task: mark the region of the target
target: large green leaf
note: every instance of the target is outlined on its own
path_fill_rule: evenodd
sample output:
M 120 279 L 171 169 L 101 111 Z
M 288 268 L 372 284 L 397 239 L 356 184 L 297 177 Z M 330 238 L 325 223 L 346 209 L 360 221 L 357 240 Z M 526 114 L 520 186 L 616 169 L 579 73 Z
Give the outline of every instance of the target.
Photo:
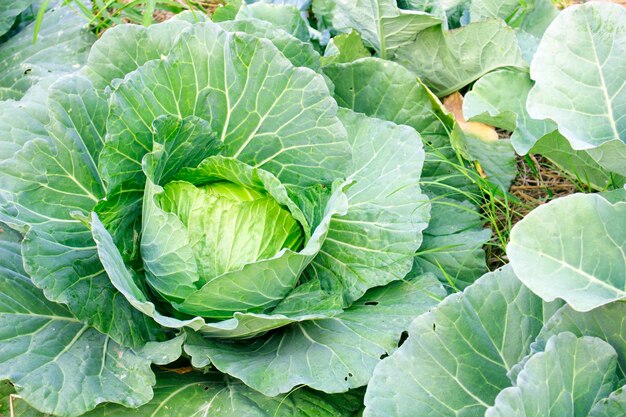
M 235 20 L 246 19 L 252 18 L 265 21 L 269 23 L 274 27 L 282 30 L 302 41 L 307 42 L 310 38 L 307 22 L 303 18 L 299 9 L 294 6 L 287 4 L 274 4 L 262 2 L 258 2 L 248 5 L 244 3 L 237 13 Z
M 528 96 L 528 111 L 531 116 L 538 119 L 551 119 L 557 123 L 560 131 L 571 143 L 574 149 L 592 149 L 607 142 L 614 142 L 621 147 L 626 147 L 626 118 L 624 109 L 626 105 L 626 92 L 623 74 L 626 69 L 626 57 L 622 52 L 626 47 L 626 9 L 615 4 L 594 2 L 565 9 L 547 30 L 531 65 L 531 76 L 537 83 Z
M 416 75 L 400 65 L 377 58 L 363 58 L 350 63 L 331 65 L 324 68 L 324 72 L 334 83 L 334 95 L 339 105 L 370 116 L 413 127 L 425 141 L 427 154 L 422 176 L 423 189 L 429 194 L 443 194 L 464 199 L 460 192 L 472 187 L 465 175 L 456 170 L 450 160 L 458 162 L 458 158 L 450 143 L 449 136 L 454 126 L 454 119 L 443 109 L 441 104 L 423 84 L 418 80 Z
M 559 12 L 550 0 L 472 0 L 470 8 L 470 16 L 472 21 L 477 21 L 495 18 L 499 18 L 505 20 L 509 26 L 516 28 L 520 28 L 526 32 L 540 38 L 551 22 L 555 19 Z
M 348 131 L 349 141 L 352 147 L 352 166 L 347 180 L 353 182 L 346 192 L 348 199 L 348 213 L 332 218 L 327 236 L 319 253 L 312 262 L 309 273 L 331 288 L 339 283 L 343 285 L 345 299 L 348 304 L 357 299 L 370 288 L 401 279 L 411 270 L 414 254 L 421 244 L 422 232 L 427 226 L 430 207 L 420 189 L 419 179 L 424 159 L 424 154 L 420 138 L 413 129 L 372 118 L 347 110 L 341 110 L 339 114 Z
M 16 220 L 29 224 L 40 224 L 44 230 L 51 230 L 50 221 L 58 220 L 69 221 L 73 219 L 69 213 L 73 210 L 89 211 L 103 195 L 103 188 L 95 165 L 104 136 L 104 122 L 107 110 L 105 100 L 93 90 L 89 81 L 79 76 L 68 76 L 54 84 L 50 89 L 48 105 L 50 110 L 50 120 L 45 137 L 40 131 L 32 141 L 30 132 L 26 131 L 25 143 L 12 159 L 6 160 L 2 165 L 2 170 L 6 177 L 2 181 L 2 189 L 11 192 L 11 213 Z M 37 125 L 33 123 L 33 129 L 39 129 Z
M 540 331 L 544 321 L 554 312 L 554 306 L 544 304 L 541 299 L 533 294 L 517 280 L 509 266 L 484 276 L 462 293 L 451 295 L 430 312 L 424 314 L 416 319 L 411 326 L 408 340 L 394 353 L 378 365 L 370 382 L 365 398 L 366 410 L 364 416 L 370 417 L 381 416 L 460 416 L 475 417 L 482 416 L 501 390 L 512 384 L 506 374 L 529 352 L 530 345 Z
M 341 0 L 314 0 L 313 9 L 317 18 L 334 31 L 342 33 L 347 33 L 354 29 L 358 31 L 367 45 L 375 50 L 382 59 L 390 58 L 400 48 L 412 42 L 420 31 L 441 23 L 441 19 L 424 12 L 404 10 L 398 8 L 393 0 L 359 0 L 355 1 Z
M 577 194 L 555 200 L 534 210 L 513 228 L 507 251 L 512 266 L 520 280 L 534 292 L 549 302 L 560 297 L 578 311 L 588 311 L 611 302 L 626 298 L 626 202 L 612 204 L 599 195 Z
M 196 346 L 194 360 L 210 359 L 211 363 L 220 370 L 240 379 L 249 386 L 269 396 L 285 393 L 302 384 L 326 392 L 342 392 L 367 384 L 375 366 L 383 355 L 388 355 L 396 348 L 402 332 L 406 329 L 413 319 L 438 303 L 438 298 L 446 295 L 441 286 L 435 278 L 426 274 L 412 282 L 399 282 L 371 290 L 348 309 L 336 317 L 323 320 L 315 320 L 293 325 L 256 340 L 233 343 L 207 339 L 202 347 Z
M 22 399 L 17 395 L 13 386 L 9 381 L 0 381 L 0 413 L 5 416 L 16 417 L 47 417 L 45 414 L 38 411 L 31 407 Z
M 49 137 L 45 126 L 49 121 L 47 105 L 47 92 L 40 86 L 31 89 L 20 101 L 7 100 L 5 101 L 0 101 L 0 138 L 0 161 L 12 158 L 18 150 L 20 150 L 24 144 L 33 139 L 39 138 L 45 140 Z
M 586 152 L 602 167 L 621 176 L 626 177 L 626 164 L 624 164 L 624 160 L 626 160 L 626 147 L 622 141 L 613 140 L 604 143 L 597 147 L 588 149 Z
M 545 325 L 532 346 L 534 351 L 543 351 L 549 338 L 561 332 L 570 332 L 579 337 L 590 336 L 599 338 L 612 345 L 618 355 L 618 370 L 622 379 L 626 376 L 626 328 L 624 324 L 626 320 L 626 302 L 615 302 L 584 313 L 576 311 L 569 306 L 562 306 Z
M 151 123 L 157 116 L 169 114 L 180 117 L 195 115 L 208 121 L 223 144 L 222 155 L 235 157 L 251 165 L 270 171 L 286 184 L 305 186 L 322 182 L 329 183 L 343 174 L 348 153 L 344 129 L 336 116 L 336 105 L 329 94 L 323 78 L 306 68 L 295 68 L 269 42 L 240 33 L 232 34 L 211 23 L 194 25 L 183 34 L 169 56 L 148 63 L 119 83 L 111 98 L 108 126 L 108 145 L 118 151 L 103 154 L 101 165 L 110 181 L 109 189 L 116 189 L 126 182 L 141 182 L 141 158 L 152 146 Z
M 25 10 L 29 7 L 35 3 L 35 0 L 12 0 L 0 4 L 0 37 L 1 37 L 10 30 L 18 16 Z
M 435 101 L 429 91 L 418 79 L 416 75 L 398 64 L 377 58 L 364 58 L 347 63 L 330 65 L 324 68 L 324 73 L 330 78 L 334 85 L 334 96 L 340 106 L 378 118 L 413 127 L 427 141 L 441 142 L 447 139 L 452 127 L 452 119 L 446 115 L 440 104 Z
M 43 289 L 46 297 L 54 301 L 67 304 L 73 314 L 124 345 L 133 346 L 140 345 L 160 334 L 160 329 L 132 308 L 107 280 L 103 267 L 98 260 L 95 246 L 88 228 L 72 212 L 89 213 L 104 194 L 102 183 L 95 165 L 102 145 L 107 108 L 105 100 L 95 91 L 88 80 L 80 76 L 72 75 L 61 79 L 49 89 L 50 122 L 47 128 L 49 137 L 29 140 L 14 157 L 0 164 L 0 188 L 7 192 L 3 213 L 8 222 L 27 230 L 23 244 L 24 264 L 35 285 Z
M 0 100 L 13 99 L 19 99 L 34 84 L 42 79 L 50 77 L 55 79 L 62 75 L 74 71 L 85 63 L 88 51 L 96 37 L 84 27 L 86 23 L 85 19 L 74 11 L 67 7 L 56 7 L 44 13 L 44 22 L 41 26 L 37 38 L 37 42 L 33 43 L 34 22 L 4 43 L 0 47 Z
M 424 231 L 424 240 L 415 257 L 414 272 L 432 272 L 444 283 L 451 283 L 458 289 L 463 289 L 470 285 L 488 271 L 483 246 L 491 239 L 491 230 L 482 228 L 484 221 L 476 208 L 466 201 L 461 202 L 445 198 L 437 198 L 432 201 L 431 217 L 428 228 Z
M 563 170 L 568 173 L 582 183 L 587 185 L 591 188 L 602 191 L 608 189 L 622 187 L 626 182 L 626 177 L 611 172 L 599 165 L 597 161 L 591 156 L 591 150 L 577 150 L 573 149 L 569 141 L 557 131 L 556 131 L 541 138 L 531 149 L 530 153 L 543 155 L 548 158 Z M 620 157 L 616 154 L 616 160 Z M 601 148 L 595 148 L 596 151 Z M 623 158 L 620 163 L 623 163 Z
M 494 130 L 487 130 L 491 133 L 484 133 L 478 130 L 472 130 L 471 125 L 464 124 L 465 128 L 460 123 L 454 130 L 451 136 L 451 144 L 465 160 L 479 163 L 488 181 L 499 188 L 503 192 L 507 192 L 516 177 L 518 172 L 517 165 L 516 154 L 510 139 L 499 139 Z
M 525 68 L 526 64 L 522 57 L 514 31 L 502 22 L 497 20 L 472 23 L 462 28 L 450 31 L 445 30 L 442 26 L 433 27 L 420 32 L 415 41 L 398 50 L 394 60 L 403 65 L 419 76 L 422 80 L 437 96 L 442 97 L 458 90 L 476 80 L 491 71 L 505 67 L 514 67 Z
M 215 372 L 203 374 L 199 373 L 179 374 L 174 372 L 162 371 L 157 376 L 154 398 L 146 405 L 137 409 L 131 409 L 113 405 L 107 405 L 90 412 L 84 417 L 116 417 L 120 416 L 147 417 L 193 417 L 197 416 L 232 417 L 351 417 L 358 409 L 360 405 L 359 396 L 352 394 L 341 396 L 329 396 L 306 389 L 299 389 L 287 395 L 269 398 L 249 388 L 239 381 Z
M 597 401 L 608 396 L 615 387 L 616 381 L 615 369 L 616 361 L 616 352 L 610 345 L 597 338 L 588 337 L 578 338 L 570 333 L 562 333 L 549 339 L 544 352 L 537 353 L 530 358 L 517 378 L 516 386 L 503 390 L 495 400 L 495 405 L 486 410 L 485 417 L 532 417 L 557 416 L 587 416 Z
M 486 75 L 480 79 L 473 85 L 472 90 L 465 95 L 463 106 L 463 114 L 470 121 L 482 122 L 493 126 L 512 131 L 511 141 L 516 151 L 520 154 L 526 154 L 539 139 L 556 129 L 556 125 L 551 122 L 532 119 L 526 111 L 526 101 L 533 84 L 527 72 L 503 69 Z
M 608 397 L 599 401 L 590 412 L 589 417 L 618 417 L 626 414 L 626 386 L 622 386 Z
M 512 131 L 511 141 L 518 154 L 537 153 L 545 156 L 582 182 L 601 190 L 611 186 L 615 187 L 623 184 L 618 175 L 612 174 L 601 167 L 586 150 L 574 150 L 566 139 L 556 131 L 557 125 L 550 121 L 532 119 L 526 109 L 527 96 L 534 84 L 526 72 L 503 69 L 488 74 L 477 81 L 465 96 L 463 110 L 465 116 L 468 120 L 480 122 Z
M 78 416 L 104 402 L 115 402 L 132 407 L 148 402 L 152 395 L 151 387 L 155 381 L 150 366 L 150 361 L 119 345 L 108 337 L 76 319 L 65 307 L 48 301 L 40 290 L 33 285 L 22 268 L 19 242 L 9 230 L 0 231 L 0 379 L 8 379 L 12 381 L 21 397 L 43 412 L 67 416 Z
M 372 55 L 371 54 L 364 45 L 360 34 L 357 31 L 353 30 L 351 32 L 333 37 L 326 46 L 322 59 L 322 65 L 327 66 L 333 64 L 346 63 L 354 61 L 360 58 L 369 57 Z
M 89 52 L 87 64 L 83 71 L 97 88 L 103 88 L 110 85 L 113 80 L 122 79 L 128 74 L 150 60 L 159 59 L 163 56 L 168 54 L 176 42 L 180 33 L 190 26 L 188 22 L 178 19 L 171 19 L 163 23 L 146 27 L 138 25 L 117 25 L 105 31 L 100 39 L 93 46 Z
M 466 175 L 455 168 L 459 163 L 457 155 L 450 145 L 449 135 L 454 127 L 454 120 L 446 113 L 441 104 L 419 80 L 415 74 L 398 64 L 376 58 L 364 58 L 349 63 L 330 65 L 324 68 L 324 73 L 335 83 L 334 94 L 339 105 L 370 116 L 413 127 L 421 136 L 426 143 L 426 159 L 421 176 L 422 189 L 437 201 L 441 198 L 458 200 L 447 204 L 462 205 L 461 212 L 473 210 L 464 192 L 471 192 L 474 186 Z M 488 241 L 487 232 L 470 226 L 472 222 L 462 215 L 444 216 L 435 202 L 432 212 L 433 219 L 442 218 L 454 231 L 441 231 L 450 240 L 446 242 L 436 236 L 443 236 L 432 228 L 424 236 L 423 248 L 427 248 L 428 255 L 422 259 L 433 266 L 420 265 L 428 271 L 434 272 L 445 281 L 445 274 L 470 283 L 487 270 L 484 264 L 484 254 L 480 253 L 481 242 Z M 466 275 L 464 265 L 471 269 Z
M 310 42 L 305 42 L 293 36 L 284 30 L 276 27 L 270 23 L 256 18 L 238 18 L 237 20 L 227 21 L 220 23 L 221 27 L 228 31 L 235 32 L 243 32 L 257 37 L 266 38 L 271 41 L 294 66 L 303 66 L 318 71 L 320 67 L 320 57 Z

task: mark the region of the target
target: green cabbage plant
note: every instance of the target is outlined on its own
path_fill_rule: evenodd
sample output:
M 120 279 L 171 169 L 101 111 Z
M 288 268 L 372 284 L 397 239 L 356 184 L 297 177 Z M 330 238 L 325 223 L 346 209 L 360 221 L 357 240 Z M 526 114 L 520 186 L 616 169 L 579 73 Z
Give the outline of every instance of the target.
M 310 68 L 319 69 L 319 56 L 311 45 L 262 21 L 246 19 L 222 23 L 196 22 L 185 16 L 147 28 L 129 25 L 109 29 L 92 47 L 85 69 L 58 79 L 45 93 L 45 107 L 20 101 L 20 110 L 37 121 L 0 139 L 14 148 L 0 160 L 0 218 L 7 226 L 0 236 L 2 292 L 12 301 L 2 305 L 0 319 L 0 379 L 10 380 L 23 400 L 42 412 L 68 416 L 82 415 L 104 402 L 120 403 L 93 411 L 107 415 L 161 415 L 170 407 L 189 407 L 187 416 L 200 411 L 185 401 L 197 394 L 177 397 L 172 394 L 192 386 L 212 391 L 219 415 L 325 415 L 350 415 L 355 409 L 348 393 L 338 398 L 312 390 L 339 394 L 366 385 L 376 364 L 397 347 L 402 333 L 413 319 L 433 306 L 446 293 L 433 274 L 410 273 L 431 209 L 419 185 L 424 156 L 421 139 L 414 129 L 337 107 L 324 77 Z M 183 354 L 195 368 L 207 371 L 179 377 L 163 369 L 155 374 L 150 364 L 168 365 Z M 309 387 L 287 396 L 283 395 L 301 384 Z M 178 405 L 156 405 L 163 399 L 179 401 Z M 150 403 L 137 411 L 124 409 Z

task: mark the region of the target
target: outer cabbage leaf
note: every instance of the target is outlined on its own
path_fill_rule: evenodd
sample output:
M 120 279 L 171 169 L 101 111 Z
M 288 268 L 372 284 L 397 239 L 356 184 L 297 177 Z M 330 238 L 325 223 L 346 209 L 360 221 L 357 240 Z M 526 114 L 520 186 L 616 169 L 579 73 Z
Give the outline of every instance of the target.
M 618 355 L 618 376 L 622 378 L 626 377 L 626 302 L 615 302 L 595 309 L 588 312 L 578 312 L 566 305 L 559 309 L 545 325 L 532 346 L 533 351 L 543 351 L 549 338 L 562 332 L 570 332 L 579 337 L 588 336 L 599 338 L 613 346 Z
M 525 68 L 526 64 L 522 57 L 514 31 L 499 20 L 490 20 L 470 24 L 462 28 L 450 31 L 445 30 L 442 26 L 433 27 L 420 32 L 415 41 L 398 50 L 394 60 L 418 75 L 422 80 L 437 96 L 442 97 L 458 90 L 481 77 L 487 73 L 500 68 L 509 67 Z
M 348 305 L 360 297 L 370 288 L 383 285 L 404 278 L 411 269 L 414 254 L 421 244 L 422 232 L 427 226 L 430 207 L 420 189 L 419 179 L 424 159 L 424 154 L 420 138 L 413 129 L 361 115 L 348 110 L 341 110 L 339 116 L 348 131 L 348 139 L 352 149 L 352 166 L 347 179 L 353 182 L 346 192 L 348 200 L 348 214 L 334 217 L 330 224 L 328 234 L 319 253 L 313 261 L 307 273 L 321 281 L 324 288 L 333 288 L 339 283 L 343 288 L 344 297 Z
M 518 173 L 515 151 L 509 139 L 500 139 L 496 131 L 492 127 L 465 121 L 461 118 L 457 120 L 457 124 L 451 136 L 451 144 L 465 160 L 478 163 L 488 181 L 503 192 L 507 192 Z M 462 97 L 457 92 L 453 97 Z
M 345 311 L 333 318 L 309 321 L 292 325 L 282 330 L 256 340 L 233 343 L 208 339 L 204 341 L 204 346 L 196 346 L 193 357 L 194 361 L 210 361 L 218 369 L 242 380 L 247 385 L 268 396 L 273 396 L 287 392 L 301 384 L 329 393 L 342 392 L 367 384 L 374 368 L 382 355 L 388 355 L 396 348 L 401 335 L 414 318 L 434 306 L 445 293 L 436 279 L 429 274 L 408 282 L 395 282 L 385 287 L 372 289 Z
M 550 0 L 472 0 L 470 8 L 470 16 L 472 21 L 477 21 L 495 18 L 499 18 L 505 20 L 510 27 L 519 28 L 533 36 L 540 38 L 553 20 L 555 19 L 559 12 Z
M 470 23 L 470 17 L 469 13 L 472 0 L 398 0 L 398 6 L 404 9 L 422 11 L 427 12 L 442 19 L 444 28 L 448 29 L 453 28 L 458 28 L 466 25 Z
M 397 7 L 393 0 L 359 0 L 355 1 L 343 0 L 334 1 L 326 0 L 314 0 L 313 5 L 313 10 L 317 18 L 334 31 L 342 33 L 347 33 L 354 29 L 360 33 L 367 46 L 373 48 L 380 57 L 384 59 L 390 58 L 397 50 L 413 41 L 418 33 L 423 30 L 441 23 L 441 19 L 424 12 L 403 10 Z
M 622 386 L 608 397 L 597 402 L 591 411 L 588 417 L 618 417 L 624 415 L 626 412 L 626 386 Z
M 243 32 L 257 37 L 266 38 L 271 41 L 294 66 L 300 66 L 307 67 L 315 71 L 320 70 L 320 56 L 311 43 L 300 40 L 284 30 L 276 27 L 269 22 L 264 21 L 257 18 L 239 18 L 238 16 L 237 20 L 227 21 L 220 23 L 221 27 L 230 32 Z
M 517 41 L 523 57 L 526 62 L 530 65 L 539 46 L 541 39 L 521 30 L 517 30 L 516 33 Z
M 587 153 L 603 168 L 614 173 L 626 178 L 626 164 L 623 163 L 626 158 L 626 147 L 622 141 L 613 140 L 612 141 L 606 142 L 596 148 L 587 149 Z
M 599 146 L 594 148 L 588 149 L 587 152 L 600 166 L 623 177 L 626 177 L 626 164 L 624 164 L 624 160 L 626 160 L 626 147 L 622 141 L 615 140 L 606 142 Z
M 95 87 L 103 89 L 108 86 L 116 79 L 122 79 L 128 74 L 150 60 L 159 59 L 170 51 L 177 41 L 179 34 L 192 24 L 180 19 L 171 19 L 161 24 L 151 25 L 147 27 L 138 25 L 118 25 L 106 30 L 100 39 L 93 46 L 89 52 L 87 64 L 83 71 L 86 76 L 91 80 Z
M 626 177 L 611 172 L 600 166 L 596 160 L 592 156 L 592 150 L 576 150 L 572 148 L 570 142 L 557 131 L 556 131 L 541 138 L 533 147 L 529 153 L 540 154 L 548 158 L 558 166 L 581 182 L 600 191 L 609 189 L 622 187 L 626 182 Z M 619 155 L 615 155 L 616 159 Z
M 21 100 L 17 101 L 10 100 L 4 101 L 0 101 L 0 136 L 2 139 L 0 142 L 0 161 L 12 158 L 26 143 L 33 139 L 41 139 L 46 140 L 48 136 L 45 126 L 49 121 L 47 105 L 47 92 L 40 86 L 30 89 Z
M 532 119 L 526 111 L 526 101 L 529 92 L 534 85 L 527 72 L 509 70 L 505 69 L 485 75 L 474 84 L 471 91 L 464 96 L 463 112 L 467 120 L 481 122 L 513 132 L 511 139 L 513 146 L 518 153 L 523 155 L 527 153 L 538 140 L 547 134 L 556 130 L 556 125 L 549 121 L 543 121 Z
M 494 405 L 487 410 L 484 417 L 539 417 L 554 415 L 572 416 L 576 415 L 587 416 L 598 400 L 607 397 L 615 387 L 617 378 L 615 372 L 616 352 L 610 345 L 597 338 L 589 337 L 578 338 L 570 333 L 562 333 L 549 339 L 544 352 L 537 353 L 531 356 L 518 376 L 516 386 L 505 389 L 497 397 Z
M 398 64 L 376 58 L 363 58 L 350 63 L 330 65 L 324 68 L 324 72 L 335 84 L 334 94 L 339 105 L 378 118 L 413 127 L 426 142 L 426 159 L 421 177 L 422 188 L 430 197 L 435 197 L 431 223 L 445 214 L 436 203 L 442 198 L 446 201 L 456 199 L 443 204 L 462 205 L 462 210 L 473 210 L 464 193 L 472 191 L 474 186 L 465 174 L 453 168 L 458 162 L 458 156 L 450 144 L 449 134 L 454 127 L 454 120 L 446 113 L 441 104 L 413 73 Z M 487 271 L 481 247 L 483 242 L 489 239 L 489 233 L 470 226 L 472 222 L 465 216 L 446 216 L 445 220 L 454 231 L 441 231 L 449 239 L 454 239 L 463 246 L 457 246 L 449 240 L 442 243 L 432 226 L 426 231 L 422 248 L 427 248 L 429 254 L 422 258 L 426 265 L 419 260 L 420 267 L 430 272 L 434 272 L 445 282 L 446 275 L 470 282 Z M 460 288 L 465 285 L 460 281 Z
M 626 58 L 622 52 L 626 47 L 626 9 L 615 4 L 594 2 L 565 9 L 545 33 L 531 66 L 531 77 L 537 82 L 528 97 L 528 112 L 535 119 L 552 119 L 558 124 L 559 130 L 571 143 L 575 150 L 594 148 L 604 144 L 614 146 L 622 155 L 626 154 L 626 92 L 623 75 L 626 70 Z M 626 169 L 621 158 L 621 163 L 606 163 L 607 168 L 626 176 Z M 604 166 L 602 155 L 598 155 L 597 161 Z
M 2 381 L 0 384 L 0 412 L 4 415 L 10 415 L 11 409 L 11 405 L 14 417 L 45 417 L 45 414 L 38 411 L 31 407 L 15 393 L 15 390 L 12 384 L 8 381 Z
M 395 352 L 376 367 L 365 396 L 365 417 L 384 416 L 482 416 L 501 390 L 512 384 L 506 374 L 529 352 L 530 345 L 541 329 L 543 322 L 554 312 L 554 306 L 547 305 L 523 286 L 508 266 L 503 269 L 487 274 L 461 293 L 452 294 L 430 312 L 424 314 L 416 319 L 411 326 L 408 340 Z
M 319 183 L 329 183 L 343 174 L 348 150 L 345 141 L 345 131 L 336 117 L 336 106 L 330 97 L 322 77 L 305 68 L 295 68 L 267 41 L 239 33 L 233 34 L 224 31 L 213 23 L 193 25 L 180 38 L 170 55 L 160 60 L 147 63 L 120 83 L 111 98 L 107 148 L 104 152 L 102 168 L 110 182 L 109 189 L 114 190 L 125 183 L 142 183 L 141 158 L 152 146 L 151 124 L 155 116 L 168 114 L 181 117 L 195 115 L 208 121 L 223 144 L 221 155 L 235 157 L 250 165 L 268 170 L 285 183 L 303 186 Z M 219 68 L 208 64 L 213 62 L 224 63 Z M 257 78 L 251 74 L 263 74 Z
M 507 251 L 512 266 L 520 280 L 534 292 L 548 302 L 560 297 L 578 311 L 588 311 L 614 301 L 626 298 L 626 202 L 612 204 L 599 195 L 577 194 L 555 200 L 534 210 L 516 225 L 512 230 Z
M 475 207 L 466 201 L 460 202 L 445 198 L 437 198 L 432 201 L 431 218 L 428 228 L 424 231 L 424 242 L 417 252 L 413 271 L 417 273 L 432 272 L 444 283 L 453 283 L 456 288 L 461 290 L 470 285 L 488 271 L 483 246 L 491 239 L 491 230 L 483 228 L 483 220 Z
M 290 5 L 295 7 L 302 12 L 305 13 L 307 12 L 311 5 L 311 0 L 253 0 L 248 0 L 248 3 L 256 3 L 256 2 L 273 4 L 278 5 Z
M 452 129 L 453 119 L 447 115 L 438 102 L 421 82 L 414 73 L 395 63 L 372 57 L 359 59 L 348 63 L 330 65 L 324 68 L 324 73 L 330 78 L 334 85 L 334 96 L 340 106 L 378 118 L 413 127 L 426 141 L 439 143 L 448 139 L 448 135 Z
M 505 69 L 488 74 L 477 81 L 464 98 L 463 111 L 468 120 L 480 122 L 512 131 L 511 141 L 518 154 L 537 153 L 545 156 L 560 167 L 583 182 L 601 190 L 614 186 L 624 185 L 620 177 L 603 169 L 587 151 L 572 149 L 567 140 L 556 131 L 557 125 L 550 121 L 532 119 L 526 109 L 527 96 L 534 84 L 527 73 Z
M 19 238 L 8 229 L 0 232 L 0 379 L 8 379 L 12 381 L 21 397 L 42 412 L 68 416 L 79 416 L 103 402 L 114 402 L 130 407 L 136 407 L 148 401 L 152 395 L 151 387 L 155 382 L 149 360 L 119 345 L 108 337 L 76 319 L 64 306 L 48 301 L 40 290 L 34 286 L 22 268 Z M 80 371 L 76 370 L 80 363 Z
M 158 372 L 154 398 L 146 405 L 137 409 L 132 409 L 111 405 L 101 406 L 84 417 L 116 417 L 120 416 L 147 417 L 184 417 L 195 416 L 236 417 L 244 416 L 249 417 L 351 417 L 361 404 L 358 395 L 329 396 L 306 389 L 300 389 L 289 394 L 271 398 L 265 396 L 249 388 L 239 381 L 215 372 L 203 374 L 197 373 L 178 374 L 172 371 Z
M 35 3 L 35 0 L 13 0 L 8 2 L 3 2 L 0 6 L 0 37 L 6 34 L 10 30 L 18 16 L 25 10 L 29 7 Z
M 371 54 L 364 45 L 360 34 L 357 31 L 353 30 L 349 33 L 345 34 L 341 34 L 332 38 L 326 46 L 324 51 L 324 55 L 321 59 L 324 66 L 335 64 L 352 62 L 360 58 L 369 57 L 372 55 Z
M 96 37 L 85 27 L 86 20 L 74 11 L 67 7 L 55 7 L 45 13 L 44 18 L 44 23 L 38 33 L 37 42 L 33 44 L 34 22 L 30 24 L 16 35 L 0 46 L 0 100 L 21 98 L 30 87 L 42 79 L 50 77 L 55 79 L 63 75 L 74 71 L 85 63 L 88 52 Z
M 95 165 L 102 144 L 107 110 L 106 102 L 86 78 L 73 75 L 62 78 L 49 89 L 50 122 L 47 128 L 49 137 L 29 140 L 13 158 L 0 163 L 0 189 L 4 190 L 5 202 L 2 215 L 12 226 L 27 230 L 23 244 L 24 265 L 34 284 L 43 289 L 47 299 L 67 305 L 74 315 L 125 346 L 138 346 L 160 335 L 161 330 L 155 324 L 137 312 L 121 297 L 110 283 L 98 259 L 90 231 L 73 212 L 89 213 L 104 194 L 103 186 Z
M 310 38 L 307 22 L 303 18 L 299 9 L 294 6 L 286 4 L 275 4 L 262 2 L 258 2 L 249 5 L 243 4 L 236 15 L 235 20 L 246 19 L 252 18 L 269 22 L 274 27 L 282 30 L 288 33 L 303 42 L 307 42 Z

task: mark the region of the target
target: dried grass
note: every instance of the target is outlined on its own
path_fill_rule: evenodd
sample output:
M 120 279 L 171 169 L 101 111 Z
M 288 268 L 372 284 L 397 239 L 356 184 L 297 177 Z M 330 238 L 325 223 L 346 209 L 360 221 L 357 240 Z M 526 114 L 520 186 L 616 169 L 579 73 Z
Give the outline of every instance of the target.
M 557 167 L 548 160 L 538 155 L 530 155 L 526 158 L 522 157 L 517 157 L 518 175 L 510 189 L 510 194 L 519 201 L 508 201 L 507 210 L 503 209 L 496 213 L 496 221 L 500 228 L 508 233 L 513 226 L 533 210 L 539 206 L 555 199 L 579 192 L 589 191 L 583 185 L 574 183 Z M 508 259 L 500 242 L 495 237 L 486 248 L 489 269 L 493 270 L 507 263 Z

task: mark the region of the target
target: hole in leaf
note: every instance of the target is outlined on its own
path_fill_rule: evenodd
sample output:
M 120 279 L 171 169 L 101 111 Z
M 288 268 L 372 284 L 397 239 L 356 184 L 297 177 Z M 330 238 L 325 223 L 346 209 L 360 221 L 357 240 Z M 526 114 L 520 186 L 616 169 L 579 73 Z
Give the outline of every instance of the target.
M 398 347 L 403 346 L 401 345 L 405 342 L 408 337 L 408 333 L 407 331 L 403 331 L 400 338 L 398 345 Z
M 377 306 L 379 303 L 376 301 L 367 301 L 369 302 L 365 302 L 364 304 L 370 306 Z

